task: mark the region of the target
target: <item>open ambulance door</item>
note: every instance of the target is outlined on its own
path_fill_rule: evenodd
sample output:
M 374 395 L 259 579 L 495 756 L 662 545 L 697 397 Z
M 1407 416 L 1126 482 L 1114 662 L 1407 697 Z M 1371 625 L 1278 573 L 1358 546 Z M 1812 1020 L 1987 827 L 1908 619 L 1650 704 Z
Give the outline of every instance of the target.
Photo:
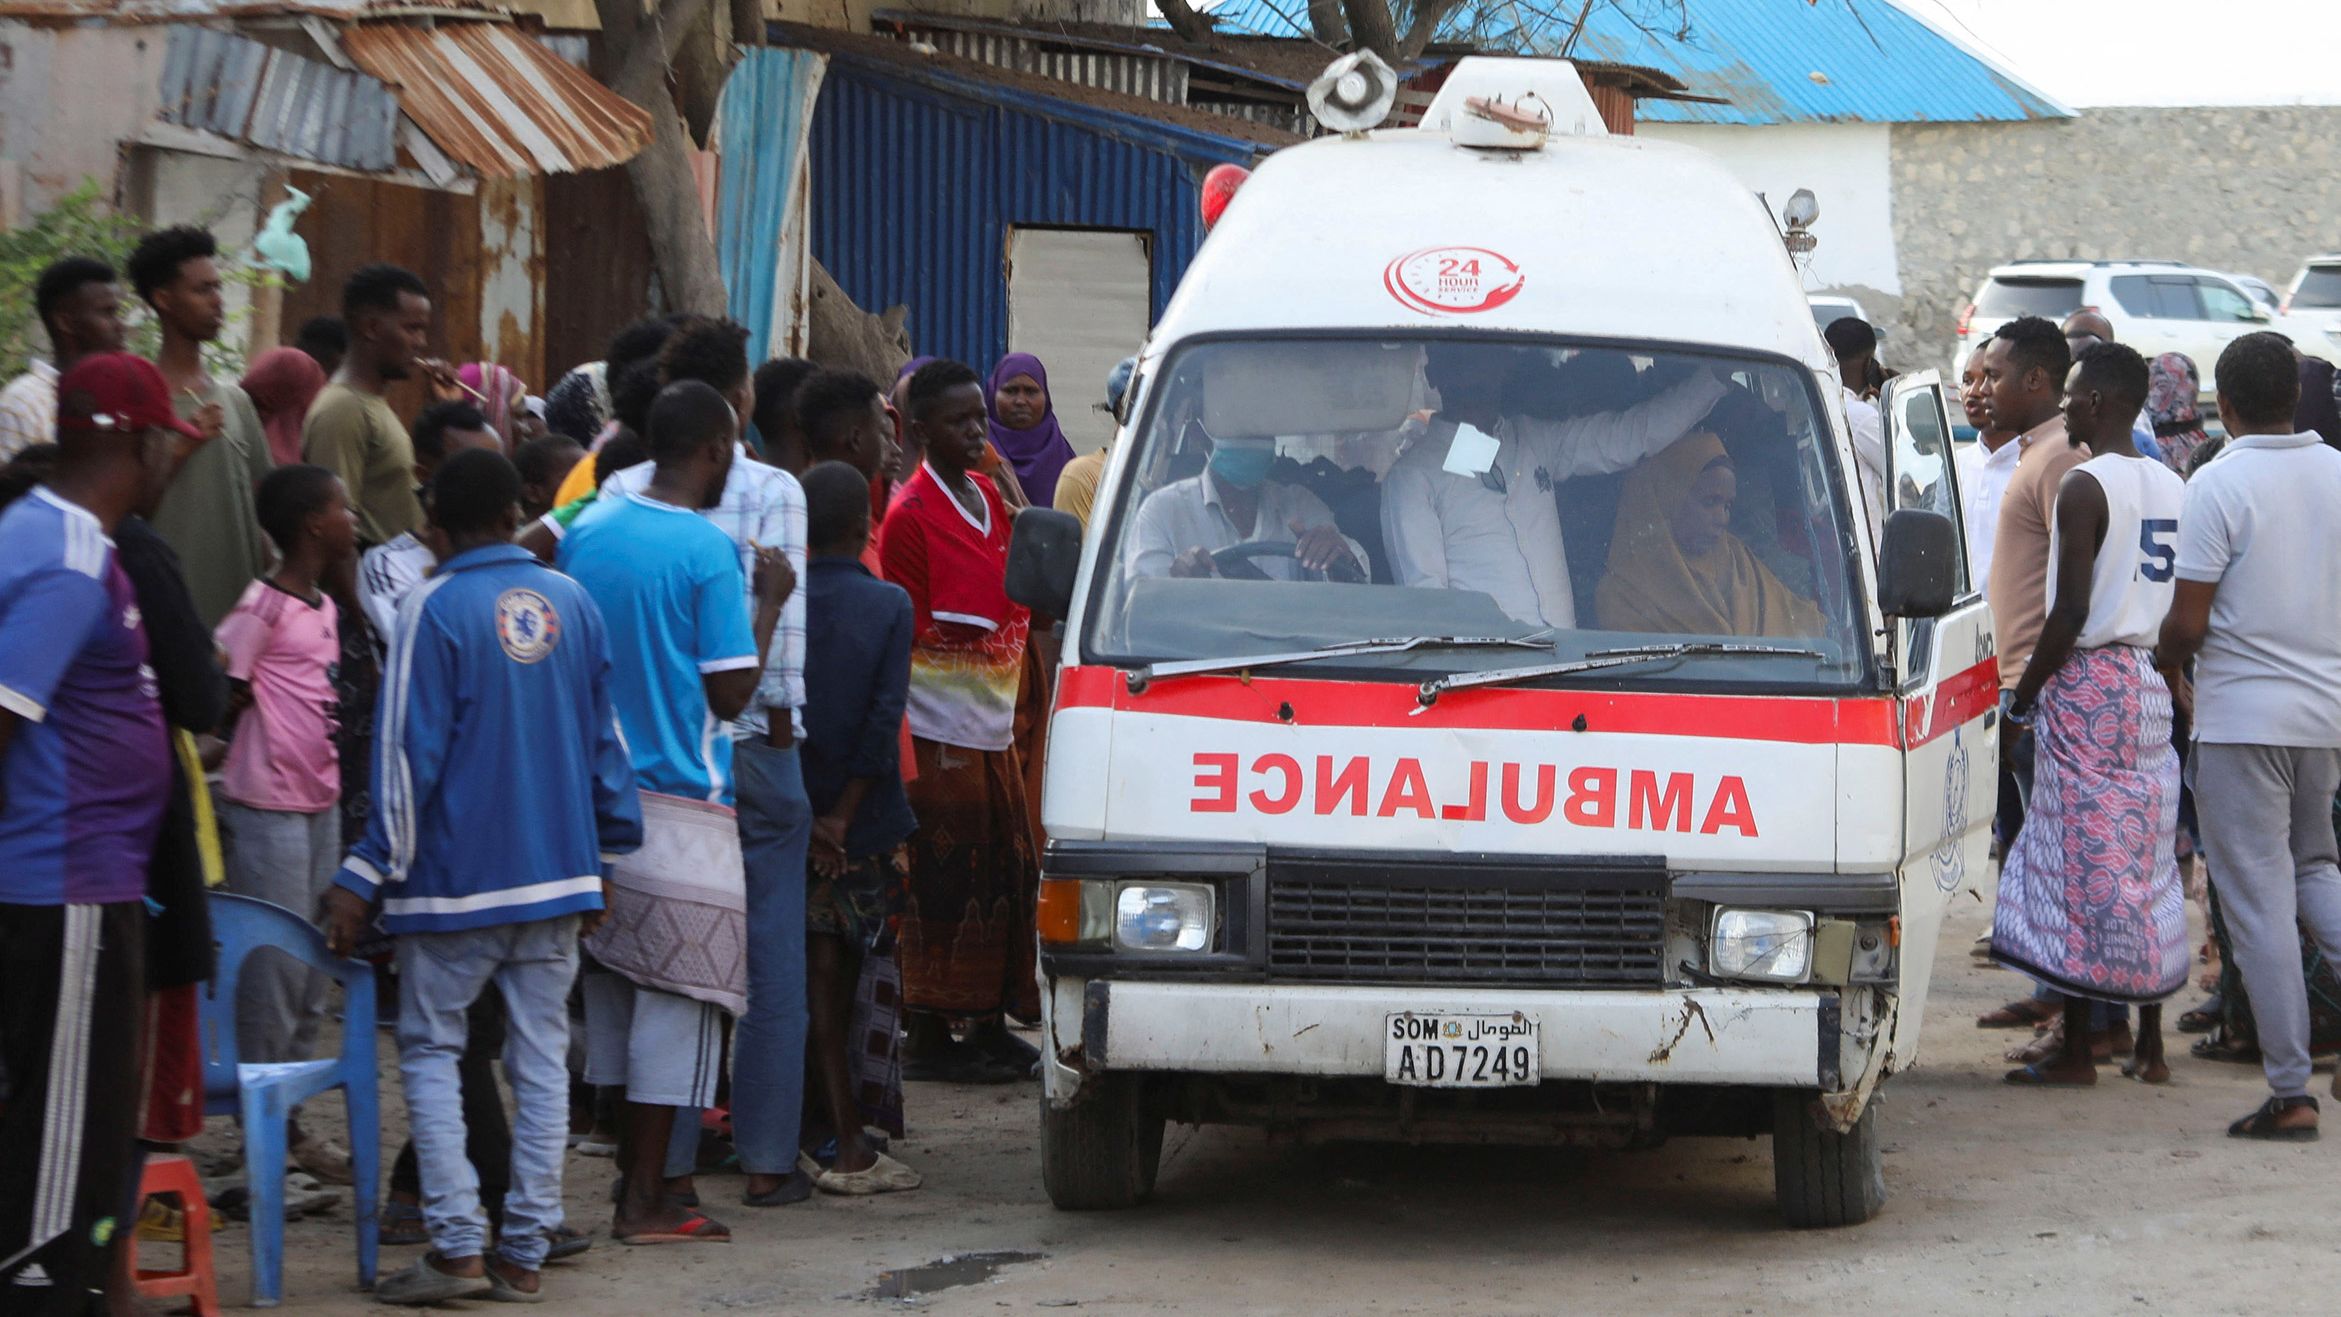
M 1998 672 L 1990 613 L 1969 565 L 1949 413 L 1940 376 L 1928 370 L 1891 380 L 1879 402 L 1887 464 L 1886 512 L 1907 508 L 1939 513 L 1958 527 L 1959 585 L 1954 606 L 1944 617 L 1897 620 L 1896 663 L 1902 743 L 1905 754 L 1899 1005 L 1892 1027 L 1892 1065 L 1903 1069 L 1913 1062 L 1944 913 L 1953 899 L 1992 899 L 1988 849 L 1997 796 Z

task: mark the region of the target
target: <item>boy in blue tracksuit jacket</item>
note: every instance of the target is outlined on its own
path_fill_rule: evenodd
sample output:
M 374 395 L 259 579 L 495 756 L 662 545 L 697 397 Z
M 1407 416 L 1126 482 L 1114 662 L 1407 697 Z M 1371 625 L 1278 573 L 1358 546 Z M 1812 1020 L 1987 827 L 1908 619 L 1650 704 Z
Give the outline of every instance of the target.
M 577 971 L 580 932 L 600 919 L 604 857 L 638 849 L 643 830 L 634 772 L 615 720 L 604 621 L 582 588 L 510 542 L 518 526 L 519 474 L 498 452 L 473 450 L 445 463 L 431 483 L 431 516 L 451 551 L 436 573 L 403 601 L 377 704 L 372 819 L 328 893 L 327 939 L 347 955 L 375 902 L 394 941 L 400 985 L 400 1061 L 433 1253 L 378 1285 L 377 1298 L 405 1303 L 536 1294 L 551 1232 L 562 1224 L 561 1171 L 569 1116 L 567 996 Z M 488 1224 L 468 1157 L 457 1074 L 471 1005 L 493 980 L 509 1019 L 505 1069 L 516 1098 L 511 1175 L 496 1258 L 484 1257 Z

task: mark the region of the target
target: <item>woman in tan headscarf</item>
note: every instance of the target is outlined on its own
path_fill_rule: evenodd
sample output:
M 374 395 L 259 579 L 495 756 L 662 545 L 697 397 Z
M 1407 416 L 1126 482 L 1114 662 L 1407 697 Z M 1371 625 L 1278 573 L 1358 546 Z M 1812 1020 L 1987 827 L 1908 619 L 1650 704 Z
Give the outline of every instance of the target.
M 1604 630 L 1730 636 L 1817 636 L 1824 632 L 1822 613 L 1773 574 L 1729 529 L 1737 483 L 1735 470 L 1719 437 L 1704 431 L 1691 433 L 1633 469 L 1626 477 L 1606 572 L 1595 595 L 1600 624 Z

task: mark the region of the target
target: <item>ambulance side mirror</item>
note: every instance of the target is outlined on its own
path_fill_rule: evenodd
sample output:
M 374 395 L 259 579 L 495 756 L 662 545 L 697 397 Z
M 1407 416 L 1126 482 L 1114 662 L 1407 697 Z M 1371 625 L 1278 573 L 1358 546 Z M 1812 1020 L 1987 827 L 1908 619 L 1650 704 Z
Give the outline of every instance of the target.
M 1059 621 L 1069 616 L 1079 569 L 1084 525 L 1071 514 L 1037 507 L 1020 512 L 1014 523 L 1006 573 L 1006 589 L 1010 598 L 1041 616 Z
M 1939 617 L 1950 611 L 1956 599 L 1959 547 L 1956 528 L 1949 518 L 1937 512 L 1905 508 L 1891 513 L 1885 525 L 1879 563 L 1878 603 L 1885 616 L 1910 619 Z

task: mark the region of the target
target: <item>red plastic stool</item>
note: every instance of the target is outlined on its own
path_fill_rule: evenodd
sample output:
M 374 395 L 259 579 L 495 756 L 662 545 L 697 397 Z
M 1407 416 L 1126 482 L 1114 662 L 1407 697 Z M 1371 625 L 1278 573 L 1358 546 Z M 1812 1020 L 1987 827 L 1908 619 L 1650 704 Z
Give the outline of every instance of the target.
M 192 1160 L 181 1154 L 154 1154 L 145 1161 L 140 1187 L 140 1209 L 149 1197 L 177 1198 L 184 1222 L 184 1255 L 181 1271 L 150 1271 L 138 1268 L 136 1221 L 128 1223 L 132 1266 L 138 1294 L 150 1298 L 184 1297 L 190 1299 L 197 1317 L 217 1317 L 221 1310 L 217 1297 L 211 1238 L 211 1211 Z

